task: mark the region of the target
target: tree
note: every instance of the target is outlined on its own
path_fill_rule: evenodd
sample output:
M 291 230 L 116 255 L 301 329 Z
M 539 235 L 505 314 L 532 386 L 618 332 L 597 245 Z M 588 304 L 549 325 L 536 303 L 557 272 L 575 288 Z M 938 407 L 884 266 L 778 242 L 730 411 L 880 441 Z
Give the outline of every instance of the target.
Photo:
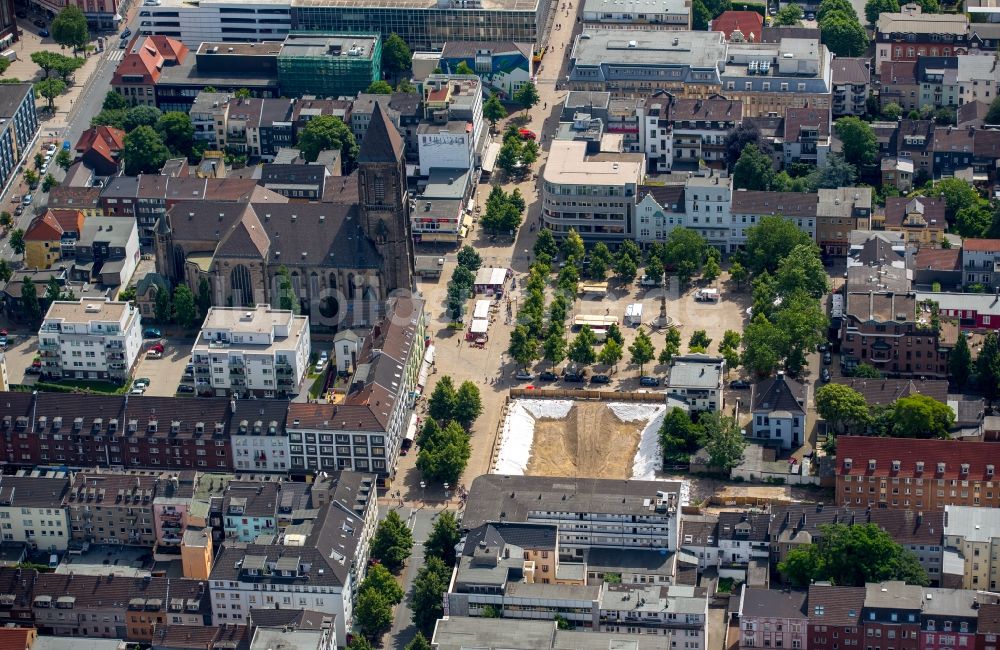
M 428 403 L 428 413 L 430 417 L 439 422 L 442 423 L 452 419 L 455 409 L 455 405 L 457 397 L 452 378 L 446 374 L 440 378 L 435 387 Z
M 895 102 L 890 102 L 881 109 L 882 117 L 890 121 L 896 121 L 901 117 L 903 110 L 899 104 Z M 895 0 L 887 0 L 885 1 L 895 2 Z M 881 1 L 879 0 L 870 0 L 870 2 L 875 1 Z
M 252 95 L 251 91 L 247 88 L 238 88 L 232 95 L 238 100 L 246 100 L 251 99 Z
M 703 266 L 701 276 L 704 281 L 709 284 L 715 281 L 721 273 L 721 269 L 718 262 L 714 257 L 710 257 Z
M 376 650 L 364 635 L 357 635 L 352 638 L 350 643 L 346 646 L 346 650 Z
M 523 145 L 519 139 L 511 138 L 505 139 L 497 156 L 496 164 L 509 175 L 513 175 L 518 172 L 519 165 L 521 164 L 521 153 Z
M 865 16 L 869 25 L 875 25 L 879 17 L 882 13 L 898 13 L 900 9 L 899 0 L 868 0 L 865 6 Z
M 862 395 L 852 387 L 840 384 L 831 383 L 823 386 L 815 391 L 815 402 L 817 413 L 839 433 L 846 431 L 860 431 L 871 419 L 867 403 Z
M 826 164 L 816 170 L 808 178 L 810 189 L 818 189 L 822 188 L 831 189 L 854 186 L 857 178 L 857 169 L 852 165 L 848 163 L 839 155 L 831 154 L 827 159 Z
M 370 588 L 360 590 L 354 610 L 355 621 L 363 634 L 369 639 L 377 639 L 391 627 L 393 618 L 392 605 L 385 595 L 381 593 L 376 589 Z
M 664 464 L 686 463 L 689 459 L 690 454 L 702 446 L 704 442 L 704 429 L 699 425 L 693 422 L 687 412 L 679 407 L 674 407 L 664 415 L 663 422 L 658 432 L 658 438 L 663 454 Z
M 52 22 L 50 28 L 53 40 L 61 45 L 79 49 L 84 47 L 89 40 L 89 34 L 86 17 L 80 9 L 73 5 L 68 5 L 62 9 Z
M 25 251 L 26 246 L 24 238 L 24 229 L 17 228 L 11 233 L 9 241 L 12 251 L 17 255 L 23 255 Z
M 162 115 L 160 110 L 152 106 L 143 105 L 139 105 L 128 109 L 125 114 L 123 130 L 130 131 L 140 126 L 146 126 L 155 127 Z
M 838 586 L 864 587 L 866 583 L 900 580 L 909 584 L 924 585 L 928 583 L 926 574 L 914 555 L 894 541 L 891 536 L 876 524 L 868 523 L 858 525 L 836 524 L 819 525 L 820 533 L 818 540 L 814 538 L 812 544 L 804 544 L 791 551 L 777 567 L 788 581 L 797 586 L 804 587 L 815 581 L 829 581 Z
M 45 299 L 49 304 L 59 300 L 62 295 L 62 288 L 58 280 L 54 275 L 48 281 L 46 286 Z
M 139 126 L 126 135 L 122 155 L 126 175 L 137 175 L 141 173 L 158 173 L 170 156 L 170 152 L 162 141 L 159 135 L 151 126 Z
M 457 255 L 457 261 L 459 265 L 474 273 L 482 266 L 482 259 L 478 252 L 471 246 L 465 244 L 459 251 Z
M 496 130 L 496 124 L 507 116 L 507 111 L 496 94 L 492 94 L 483 106 L 483 116 L 490 122 L 492 131 Z
M 3 229 L 10 228 L 13 224 L 13 219 L 11 213 L 7 211 L 0 211 L 0 227 L 5 228 Z
M 954 219 L 954 231 L 963 237 L 978 238 L 988 236 L 995 221 L 994 212 L 989 202 L 978 198 L 974 204 L 959 209 Z
M 165 145 L 176 155 L 187 157 L 191 152 L 194 140 L 194 127 L 190 116 L 186 113 L 178 111 L 170 111 L 162 115 L 157 122 L 155 128 Z
M 41 68 L 46 78 L 48 78 L 50 71 L 55 67 L 57 60 L 55 57 L 61 56 L 57 53 L 45 50 L 41 50 L 31 54 L 30 57 L 32 61 Z
M 674 357 L 680 353 L 681 337 L 679 330 L 675 328 L 669 328 L 666 333 L 665 345 L 658 358 L 658 363 L 665 365 L 670 363 Z
M 25 277 L 22 283 L 21 296 L 22 309 L 27 321 L 32 324 L 40 322 L 42 317 L 42 313 L 36 286 L 30 277 Z
M 733 189 L 741 189 L 766 191 L 770 189 L 774 182 L 775 173 L 772 158 L 760 151 L 755 144 L 747 144 L 733 169 Z
M 464 381 L 459 387 L 455 394 L 453 413 L 453 418 L 466 429 L 469 429 L 473 423 L 483 411 L 483 407 L 479 389 L 472 381 Z
M 394 510 L 390 510 L 386 516 L 378 526 L 372 540 L 370 555 L 373 559 L 377 560 L 393 573 L 397 573 L 402 568 L 412 549 L 413 543 L 412 533 L 405 523 Z
M 823 307 L 818 300 L 800 292 L 785 300 L 774 317 L 775 327 L 782 332 L 784 345 L 780 350 L 784 359 L 786 369 L 796 374 L 805 366 L 807 353 L 812 350 L 824 340 L 824 336 L 829 320 Z
M 600 363 L 610 366 L 616 366 L 623 356 L 623 349 L 621 344 L 611 339 L 607 339 L 598 356 Z
M 798 245 L 812 245 L 812 239 L 795 225 L 792 221 L 777 215 L 764 215 L 757 224 L 747 229 L 747 238 L 744 257 L 753 273 L 758 274 L 765 270 L 775 273 L 781 261 Z
M 60 149 L 55 159 L 57 165 L 64 170 L 68 170 L 72 165 L 74 160 L 72 155 L 68 149 Z
M 980 200 L 978 192 L 968 183 L 956 178 L 946 178 L 939 181 L 927 192 L 927 196 L 944 200 L 946 205 L 946 216 L 950 222 L 955 218 L 960 210 L 976 205 Z
M 13 272 L 9 261 L 5 259 L 0 259 L 0 280 L 5 282 L 10 280 Z
M 109 126 L 123 130 L 125 127 L 125 119 L 127 113 L 125 109 L 104 109 L 91 119 L 90 126 Z
M 836 56 L 845 57 L 855 57 L 862 56 L 867 50 L 869 38 L 864 28 L 856 19 L 837 11 L 829 15 L 820 25 L 822 41 Z
M 725 330 L 723 339 L 720 343 L 719 348 L 720 353 L 725 357 L 727 368 L 734 369 L 739 366 L 739 348 L 742 337 L 739 332 L 732 330 Z
M 39 152 L 34 155 L 33 161 L 35 169 L 40 169 L 43 165 L 45 161 L 43 155 Z
M 42 184 L 42 192 L 48 192 L 54 187 L 58 186 L 60 184 L 50 172 L 45 177 Z
M 202 275 L 199 281 L 198 292 L 196 303 L 200 317 L 203 319 L 207 316 L 208 312 L 212 305 L 211 287 L 208 278 Z
M 607 330 L 606 337 L 606 341 L 614 341 L 621 347 L 623 347 L 625 342 L 624 336 L 621 331 L 617 323 L 611 323 Z
M 882 372 L 870 364 L 862 363 L 855 367 L 851 374 L 851 377 L 860 378 L 882 379 Z
M 789 253 L 780 260 L 778 268 L 774 276 L 775 286 L 778 295 L 784 297 L 800 291 L 805 293 L 814 298 L 819 298 L 829 290 L 828 274 L 819 256 L 818 249 L 814 243 L 796 245 Z
M 539 156 L 539 150 L 537 142 L 533 140 L 527 140 L 522 144 L 520 155 L 521 162 L 524 172 L 528 170 L 532 164 L 536 162 Z
M 962 389 L 968 384 L 973 372 L 973 363 L 967 340 L 964 334 L 960 333 L 957 341 L 949 356 L 949 376 L 951 380 L 957 388 Z
M 656 357 L 654 347 L 652 341 L 644 329 L 640 329 L 635 339 L 628 349 L 630 353 L 630 362 L 639 366 L 640 372 L 642 376 L 643 366 L 651 361 Z
M 47 78 L 40 81 L 35 84 L 35 89 L 39 95 L 45 98 L 48 102 L 48 106 L 49 110 L 54 110 L 54 99 L 62 94 L 66 89 L 66 83 L 60 79 L 52 78 Z
M 461 75 L 475 75 L 474 70 L 464 61 L 460 61 L 456 66 L 452 74 Z
M 437 557 L 430 557 L 415 577 L 410 606 L 413 616 L 413 622 L 421 633 L 429 635 L 433 629 L 435 622 L 443 616 L 443 596 L 449 585 L 452 570 Z
M 523 324 L 518 324 L 511 332 L 510 341 L 507 352 L 520 368 L 526 368 L 533 360 L 537 358 L 538 348 L 537 341 L 531 334 L 527 326 Z
M 985 124 L 995 125 L 1000 124 L 1000 95 L 991 102 L 990 107 L 985 118 Z
M 737 288 L 741 288 L 746 283 L 749 278 L 749 273 L 745 266 L 738 261 L 733 261 L 730 267 L 730 280 L 735 284 Z
M 175 289 L 173 297 L 173 305 L 176 322 L 184 328 L 189 329 L 195 324 L 197 317 L 197 310 L 195 306 L 194 296 L 186 284 L 180 284 Z
M 596 354 L 594 350 L 594 346 L 597 342 L 596 337 L 589 326 L 584 325 L 570 344 L 567 355 L 570 360 L 580 364 L 588 365 L 593 364 L 596 360 Z
M 740 158 L 744 149 L 751 144 L 757 147 L 759 151 L 770 157 L 773 153 L 769 144 L 761 139 L 761 135 L 757 126 L 749 122 L 741 122 L 728 132 L 725 139 L 726 159 L 728 169 L 732 170 Z
M 976 382 L 979 389 L 990 405 L 1000 390 L 1000 346 L 996 332 L 990 332 L 985 337 L 976 360 Z
M 823 0 L 817 12 L 817 22 L 821 25 L 828 16 L 835 13 L 840 13 L 852 18 L 858 22 L 858 17 L 850 0 Z
M 277 308 L 282 310 L 291 311 L 298 315 L 300 306 L 295 294 L 294 287 L 290 271 L 285 265 L 281 265 L 278 270 L 276 280 L 278 285 L 276 293 L 278 300 Z
M 391 95 L 393 92 L 393 86 L 384 80 L 374 80 L 368 87 L 365 92 L 370 94 L 387 95 Z
M 526 113 L 532 108 L 540 102 L 540 96 L 534 82 L 528 81 L 522 84 L 520 88 L 514 93 L 513 97 L 514 101 L 522 106 Z
M 128 108 L 129 106 L 128 100 L 120 93 L 114 90 L 108 90 L 102 104 L 102 110 L 123 110 Z
M 564 336 L 558 331 L 551 331 L 543 343 L 543 358 L 550 363 L 550 367 L 554 367 L 560 363 L 566 358 L 567 346 L 567 342 Z
M 629 283 L 634 279 L 637 273 L 638 269 L 637 263 L 632 257 L 619 255 L 616 259 L 614 270 L 616 274 L 622 282 Z
M 692 333 L 689 342 L 689 348 L 693 351 L 697 348 L 706 352 L 712 341 L 708 336 L 706 330 L 697 330 Z
M 410 49 L 406 42 L 396 33 L 392 33 L 383 43 L 382 54 L 382 65 L 384 70 L 390 73 L 393 79 L 398 78 L 401 74 L 410 70 L 412 66 L 412 54 Z
M 701 269 L 708 247 L 706 240 L 696 231 L 690 228 L 682 227 L 677 227 L 671 230 L 663 247 L 663 262 L 665 266 L 671 266 L 676 269 L 675 273 L 682 284 L 686 284 L 692 275 Z
M 838 119 L 835 124 L 835 130 L 843 145 L 843 152 L 844 158 L 847 162 L 860 167 L 870 165 L 876 160 L 878 145 L 874 131 L 869 124 L 854 116 L 849 116 Z M 857 56 L 848 54 L 839 56 Z
M 402 602 L 404 595 L 404 591 L 390 571 L 383 564 L 373 564 L 368 570 L 364 579 L 360 586 L 359 592 L 371 589 L 383 595 L 390 604 L 394 605 Z
M 917 2 L 921 7 L 922 13 L 927 14 L 935 14 L 941 12 L 941 8 L 938 0 L 918 0 Z
M 572 263 L 582 263 L 585 255 L 585 247 L 582 238 L 575 230 L 571 228 L 562 242 L 561 247 L 561 251 L 566 261 Z
M 418 631 L 414 638 L 405 646 L 404 650 L 433 650 L 432 646 L 423 634 Z
M 741 463 L 746 442 L 735 419 L 717 412 L 704 412 L 699 419 L 699 425 L 703 428 L 706 441 L 705 448 L 709 457 L 710 465 L 727 473 Z
M 955 423 L 955 413 L 946 403 L 939 402 L 925 395 L 915 394 L 897 399 L 894 404 L 893 415 L 893 435 L 897 437 L 914 438 L 950 438 L 949 431 Z
M 550 229 L 544 228 L 539 231 L 533 250 L 536 256 L 544 254 L 554 258 L 559 253 L 559 246 Z
M 425 557 L 435 557 L 441 560 L 446 566 L 453 566 L 456 560 L 456 546 L 461 540 L 461 532 L 457 521 L 452 511 L 446 510 L 439 514 L 430 534 L 424 544 Z
M 692 26 L 694 30 L 701 31 L 707 31 L 712 17 L 711 13 L 705 4 L 704 0 L 694 0 L 692 7 Z
M 469 436 L 458 422 L 452 421 L 444 427 L 422 437 L 416 464 L 417 469 L 429 480 L 456 485 L 464 470 L 471 454 Z
M 780 9 L 774 19 L 773 24 L 779 26 L 795 26 L 800 25 L 803 17 L 803 11 L 799 5 L 792 3 Z
M 172 311 L 172 307 L 170 294 L 168 290 L 164 288 L 160 288 L 155 292 L 154 299 L 154 318 L 160 324 L 166 324 L 170 322 Z
M 28 184 L 30 188 L 34 189 L 37 185 L 39 180 L 39 176 L 38 172 L 32 169 L 26 169 L 24 172 L 24 179 Z
M 742 345 L 741 365 L 752 373 L 759 377 L 771 375 L 779 366 L 782 357 L 779 351 L 785 347 L 785 335 L 768 320 L 764 314 L 756 313 L 750 323 L 744 331 Z
M 321 150 L 340 150 L 346 167 L 352 166 L 358 154 L 358 146 L 350 129 L 339 117 L 331 115 L 321 115 L 309 120 L 299 133 L 298 147 L 306 161 L 311 162 L 316 160 Z M 385 60 L 385 47 L 383 53 L 383 63 Z
M 411 94 L 416 94 L 416 88 L 409 80 L 404 78 L 400 80 L 397 84 L 396 88 L 396 92 Z

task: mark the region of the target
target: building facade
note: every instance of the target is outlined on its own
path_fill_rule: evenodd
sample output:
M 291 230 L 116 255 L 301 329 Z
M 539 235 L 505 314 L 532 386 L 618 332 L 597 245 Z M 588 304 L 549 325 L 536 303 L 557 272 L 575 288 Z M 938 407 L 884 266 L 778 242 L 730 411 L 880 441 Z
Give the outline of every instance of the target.
M 50 377 L 89 378 L 125 382 L 139 355 L 142 342 L 141 318 L 135 307 L 125 302 L 100 302 L 83 299 L 77 302 L 57 301 L 51 304 L 39 330 L 39 353 L 42 359 L 42 373 Z

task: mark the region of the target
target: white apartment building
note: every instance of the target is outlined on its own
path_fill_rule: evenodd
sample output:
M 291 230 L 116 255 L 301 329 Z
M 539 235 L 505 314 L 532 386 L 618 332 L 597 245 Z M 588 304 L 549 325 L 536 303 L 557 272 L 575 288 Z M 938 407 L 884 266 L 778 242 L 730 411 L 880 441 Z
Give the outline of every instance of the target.
M 236 400 L 232 411 L 233 415 L 230 430 L 230 437 L 233 460 L 233 469 L 238 472 L 267 473 L 271 472 L 286 473 L 290 467 L 290 460 L 288 436 L 285 427 L 287 411 L 287 403 L 277 400 Z
M 693 175 L 685 182 L 685 208 L 686 226 L 695 230 L 713 246 L 724 252 L 736 250 L 730 246 L 730 234 L 732 187 L 732 179 L 727 176 L 721 176 L 718 172 L 710 171 L 705 175 Z
M 542 196 L 542 224 L 553 232 L 557 239 L 563 237 L 572 228 L 586 241 L 618 242 L 635 238 L 633 224 L 638 187 L 642 183 L 645 157 L 637 153 L 603 153 L 588 157 L 585 141 L 553 141 L 543 173 Z
M 684 200 L 683 201 L 684 187 L 679 185 L 665 185 L 663 186 L 642 186 L 639 191 L 639 198 L 635 210 L 635 242 L 641 246 L 657 242 L 663 242 L 674 228 L 685 225 Z
M 42 362 L 43 376 L 59 378 L 98 379 L 123 382 L 128 376 L 139 355 L 142 342 L 141 317 L 136 307 L 130 303 L 82 299 L 78 301 L 56 301 L 51 304 L 39 330 L 39 352 Z
M 945 505 L 945 509 L 943 566 L 947 569 L 955 567 L 954 573 L 961 575 L 961 589 L 996 589 L 1000 581 L 1000 563 L 996 560 L 1000 549 L 1000 510 L 970 506 Z
M 667 387 L 667 395 L 674 397 L 687 403 L 692 411 L 723 411 L 724 403 L 723 387 L 725 360 L 721 357 L 716 357 L 703 354 L 687 354 L 689 355 L 675 357 L 671 365 Z
M 431 74 L 423 83 L 424 111 L 425 122 L 418 127 L 417 134 L 420 174 L 426 177 L 434 168 L 471 169 L 480 165 L 483 151 L 487 143 L 487 125 L 483 117 L 483 95 L 481 79 L 475 75 Z
M 21 542 L 43 551 L 65 551 L 70 539 L 67 511 L 62 507 L 62 499 L 69 487 L 69 480 L 65 472 L 33 473 L 27 474 L 22 471 L 17 476 L 0 476 L 0 539 L 3 543 L 12 542 Z
M 747 237 L 747 230 L 758 223 L 763 217 L 779 215 L 792 222 L 801 230 L 809 236 L 811 240 L 816 241 L 817 225 L 818 195 L 814 193 L 786 192 L 774 192 L 739 190 L 732 192 L 730 208 L 732 223 L 729 246 L 729 251 L 735 251 L 745 244 Z
M 308 316 L 295 315 L 292 311 L 274 309 L 264 303 L 252 309 L 240 307 L 211 307 L 191 352 L 198 391 L 211 391 L 217 395 L 251 395 L 270 398 L 295 392 L 306 374 L 311 350 Z
M 161 34 L 180 40 L 193 50 L 203 42 L 284 40 L 291 28 L 291 2 L 268 2 L 260 0 L 203 0 L 197 3 L 192 3 L 181 0 L 160 0 L 156 4 L 144 3 L 140 10 L 140 35 Z

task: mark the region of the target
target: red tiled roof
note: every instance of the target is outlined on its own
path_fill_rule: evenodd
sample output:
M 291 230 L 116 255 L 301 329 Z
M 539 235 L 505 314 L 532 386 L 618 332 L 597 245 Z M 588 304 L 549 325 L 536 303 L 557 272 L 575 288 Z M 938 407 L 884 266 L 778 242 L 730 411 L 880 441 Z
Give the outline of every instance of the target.
M 853 436 L 841 436 L 837 442 L 837 475 L 897 477 L 909 476 L 933 479 L 994 480 L 993 475 L 987 475 L 987 465 L 1000 466 L 1000 446 L 995 443 L 955 441 L 949 440 L 931 440 Z M 899 471 L 893 471 L 893 461 L 900 461 Z M 923 462 L 923 472 L 918 472 L 916 462 Z M 967 473 L 961 472 L 963 463 L 970 467 Z M 944 472 L 938 472 L 939 463 L 944 463 Z M 875 460 L 875 470 L 869 469 L 871 460 Z
M 112 165 L 117 164 L 117 155 L 124 149 L 125 132 L 116 128 L 104 125 L 92 127 L 83 132 L 78 141 L 75 148 L 80 155 L 90 152 L 97 154 Z
M 85 215 L 78 210 L 62 209 L 50 209 L 49 211 L 53 216 L 64 232 L 74 232 L 81 233 Z
M 1000 239 L 977 239 L 970 238 L 962 240 L 962 250 L 973 252 L 991 252 L 1000 251 Z
M 724 12 L 711 22 L 711 31 L 722 31 L 728 41 L 731 37 L 732 33 L 738 29 L 743 34 L 744 40 L 759 42 L 763 27 L 763 17 L 759 13 L 752 11 L 735 11 L 731 10 Z
M 51 211 L 47 211 L 41 215 L 34 218 L 30 223 L 23 236 L 24 241 L 53 241 L 61 239 L 63 233 L 63 229 L 51 213 Z
M 164 65 L 175 65 L 183 63 L 189 52 L 188 48 L 178 41 L 164 36 L 147 36 L 141 44 L 123 58 L 116 69 L 112 83 L 114 85 L 122 84 L 122 76 L 127 75 L 143 75 L 142 84 L 152 84 L 156 82 Z
M 956 248 L 948 249 L 919 248 L 915 260 L 915 264 L 916 270 L 931 270 L 954 271 L 960 269 L 960 250 Z

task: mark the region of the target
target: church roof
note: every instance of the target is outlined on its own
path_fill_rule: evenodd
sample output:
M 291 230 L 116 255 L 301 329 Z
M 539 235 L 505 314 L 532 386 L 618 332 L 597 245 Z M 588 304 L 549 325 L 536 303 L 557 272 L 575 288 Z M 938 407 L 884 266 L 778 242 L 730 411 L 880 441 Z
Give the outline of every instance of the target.
M 398 131 L 393 124 L 389 122 L 382 110 L 380 104 L 376 101 L 370 123 L 361 146 L 358 160 L 362 163 L 371 162 L 377 163 L 382 162 L 398 162 L 402 157 L 404 145 L 403 141 Z
M 267 253 L 269 241 L 268 237 L 254 211 L 248 206 L 242 217 L 230 230 L 223 239 L 216 251 L 216 256 L 225 257 L 241 257 L 255 259 L 263 258 Z

